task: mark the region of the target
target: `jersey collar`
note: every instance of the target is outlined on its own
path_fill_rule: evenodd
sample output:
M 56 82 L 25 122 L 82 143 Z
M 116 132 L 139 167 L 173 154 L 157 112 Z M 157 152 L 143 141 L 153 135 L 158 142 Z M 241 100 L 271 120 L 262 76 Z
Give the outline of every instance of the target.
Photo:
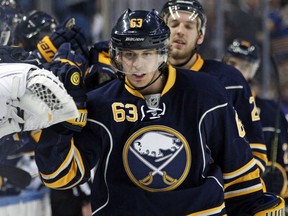
M 204 63 L 204 61 L 200 55 L 198 54 L 196 54 L 196 60 L 195 62 L 190 69 L 191 70 L 195 71 L 199 71 L 202 67 Z
M 168 67 L 168 78 L 166 83 L 162 91 L 161 96 L 162 96 L 168 92 L 173 86 L 176 80 L 176 69 L 170 65 Z M 137 97 L 143 98 L 144 100 L 144 96 L 138 91 L 131 88 L 131 85 L 126 76 L 125 78 L 125 86 L 126 90 L 132 94 L 133 95 Z

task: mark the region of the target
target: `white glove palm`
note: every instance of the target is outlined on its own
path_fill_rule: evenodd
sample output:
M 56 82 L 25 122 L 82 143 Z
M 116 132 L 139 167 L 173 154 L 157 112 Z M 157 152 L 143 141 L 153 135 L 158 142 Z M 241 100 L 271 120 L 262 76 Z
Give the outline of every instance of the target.
M 9 63 L 7 64 L 0 64 L 0 138 L 8 134 L 23 131 L 27 131 L 44 128 L 60 122 L 76 118 L 79 116 L 76 106 L 71 96 L 68 94 L 63 85 L 55 75 L 49 71 L 37 67 L 33 65 L 18 63 Z

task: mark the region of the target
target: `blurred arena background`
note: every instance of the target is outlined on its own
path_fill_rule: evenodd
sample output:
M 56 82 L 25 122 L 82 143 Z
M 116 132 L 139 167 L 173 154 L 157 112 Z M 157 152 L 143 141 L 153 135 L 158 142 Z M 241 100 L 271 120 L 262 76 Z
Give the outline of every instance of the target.
M 288 57 L 288 40 L 286 39 L 288 34 L 288 13 L 287 0 L 200 0 L 204 7 L 208 18 L 206 38 L 203 46 L 201 47 L 200 52 L 205 58 L 213 58 L 221 60 L 226 47 L 235 37 L 254 41 L 261 47 L 262 57 L 262 64 L 256 76 L 261 86 L 261 93 L 263 97 L 271 98 L 275 98 L 277 93 L 276 88 L 277 83 L 276 76 L 276 68 L 271 59 L 272 53 L 276 58 L 276 64 L 280 70 L 281 80 L 283 88 L 288 89 L 288 82 L 286 64 Z M 109 39 L 109 35 L 112 27 L 116 20 L 126 8 L 135 9 L 146 9 L 150 10 L 154 8 L 159 11 L 166 0 L 65 0 L 19 0 L 19 2 L 25 12 L 35 9 L 47 12 L 55 16 L 59 22 L 63 21 L 69 16 L 74 16 L 78 24 L 82 26 L 87 36 L 92 44 L 100 40 L 104 40 Z

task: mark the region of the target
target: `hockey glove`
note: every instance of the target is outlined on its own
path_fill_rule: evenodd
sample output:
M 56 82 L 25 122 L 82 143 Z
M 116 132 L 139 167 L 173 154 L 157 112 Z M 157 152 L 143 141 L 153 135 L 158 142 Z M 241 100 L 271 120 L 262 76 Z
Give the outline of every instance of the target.
M 279 163 L 275 162 L 274 164 L 270 161 L 268 161 L 265 171 L 261 177 L 265 184 L 266 190 L 275 194 L 278 194 L 282 196 L 282 198 L 284 194 L 287 189 L 287 175 L 285 170 Z
M 84 56 L 78 53 L 73 50 L 72 49 L 71 43 L 63 43 L 59 48 L 57 52 L 54 57 L 54 61 L 57 60 L 55 61 L 67 62 L 71 65 L 76 65 L 81 71 L 82 72 L 81 74 L 83 77 L 88 67 L 88 62 Z
M 75 102 L 78 109 L 79 114 L 79 118 L 69 120 L 63 123 L 64 126 L 69 129 L 78 132 L 80 132 L 82 128 L 86 125 L 87 118 L 86 101 L 87 97 L 86 96 L 86 89 L 83 81 L 82 74 L 80 67 L 84 66 L 83 69 L 85 69 L 85 65 L 87 65 L 87 61 L 80 55 L 74 55 L 67 44 L 63 44 L 59 49 L 59 55 L 58 53 L 55 55 L 56 59 L 49 63 L 44 64 L 45 68 L 53 72 L 61 80 L 70 96 L 72 96 Z
M 284 199 L 279 196 L 269 193 L 264 193 L 264 203 L 256 209 L 254 211 L 253 215 L 256 216 L 271 215 L 275 215 L 284 216 L 285 214 L 285 203 Z
M 85 83 L 88 91 L 89 91 L 116 78 L 117 78 L 110 64 L 109 47 L 109 41 L 103 41 L 101 42 L 95 43 L 93 47 L 90 50 L 90 61 L 91 67 L 88 73 L 86 74 L 85 79 Z
M 71 96 L 67 92 L 63 85 L 55 75 L 49 71 L 42 69 L 40 69 L 33 65 L 17 63 L 11 63 L 9 64 L 1 64 L 0 67 L 0 124 L 0 138 L 8 134 L 23 131 L 28 131 L 48 127 L 54 124 L 65 121 L 72 118 L 77 118 L 79 115 L 77 111 L 77 108 Z
M 56 31 L 51 34 L 51 36 L 46 36 L 37 44 L 37 48 L 38 49 L 33 52 L 34 57 L 38 58 L 42 63 L 52 61 L 52 60 L 58 49 L 62 44 L 66 42 L 71 43 L 72 47 L 73 50 L 77 53 L 82 55 L 87 58 L 89 54 L 87 42 L 86 38 L 81 28 L 76 25 L 75 23 L 75 19 L 71 18 L 64 22 L 64 23 L 57 27 Z

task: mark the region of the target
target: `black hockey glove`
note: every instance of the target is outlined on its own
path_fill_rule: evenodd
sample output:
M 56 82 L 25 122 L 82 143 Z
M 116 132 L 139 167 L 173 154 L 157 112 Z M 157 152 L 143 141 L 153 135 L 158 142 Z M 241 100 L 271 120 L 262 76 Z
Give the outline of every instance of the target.
M 39 59 L 42 63 L 51 61 L 61 45 L 66 42 L 71 43 L 72 49 L 77 53 L 85 57 L 86 58 L 88 58 L 89 52 L 86 38 L 81 28 L 76 25 L 75 23 L 75 19 L 74 18 L 70 18 L 62 24 L 57 27 L 55 32 L 52 33 L 51 36 L 45 36 L 37 45 L 37 50 L 33 50 L 33 56 Z
M 74 65 L 74 64 L 78 67 L 79 67 L 82 73 L 82 78 L 84 75 L 88 68 L 88 62 L 86 58 L 82 55 L 77 52 L 78 51 L 73 50 L 71 43 L 63 43 L 58 50 L 54 57 L 54 62 L 55 60 L 63 62 L 68 62 L 69 64 Z
M 285 215 L 285 203 L 284 199 L 271 193 L 264 193 L 263 202 L 263 204 L 257 207 L 259 208 L 255 209 L 254 208 L 253 214 L 254 216 L 273 215 Z
M 87 97 L 86 96 L 86 89 L 83 80 L 82 72 L 80 68 L 81 67 L 85 69 L 84 65 L 87 65 L 87 61 L 83 56 L 74 54 L 71 50 L 67 49 L 67 44 L 63 44 L 59 49 L 59 53 L 60 54 L 56 53 L 55 58 L 52 62 L 43 64 L 44 68 L 53 72 L 57 76 L 58 76 L 60 80 L 64 85 L 67 91 L 73 98 L 75 102 L 79 112 L 79 117 L 75 119 L 72 119 L 66 122 L 63 122 L 63 125 L 67 128 L 74 131 L 80 132 L 82 128 L 86 125 L 87 118 L 86 101 Z
M 95 43 L 89 52 L 90 54 L 90 62 L 91 66 L 89 72 L 86 74 L 85 79 L 85 83 L 88 91 L 89 91 L 98 87 L 112 80 L 117 78 L 110 63 L 109 48 L 109 41 L 100 41 L 102 42 Z

